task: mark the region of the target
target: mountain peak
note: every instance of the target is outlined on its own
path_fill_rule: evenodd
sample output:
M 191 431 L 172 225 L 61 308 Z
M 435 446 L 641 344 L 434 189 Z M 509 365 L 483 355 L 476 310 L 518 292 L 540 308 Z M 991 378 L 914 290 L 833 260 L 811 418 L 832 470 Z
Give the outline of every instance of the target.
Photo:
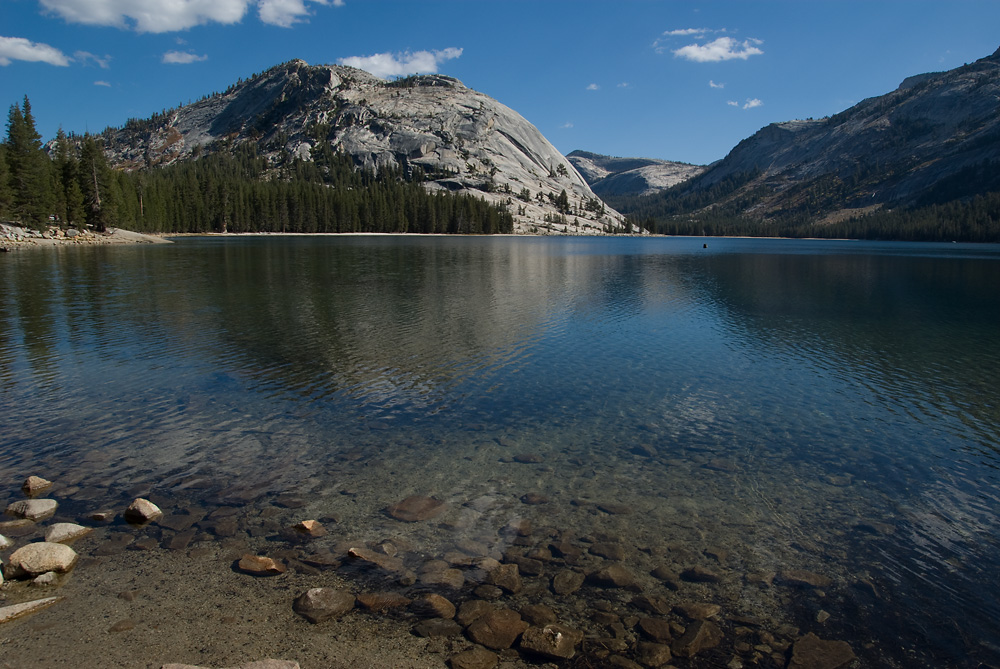
M 388 81 L 356 68 L 336 65 L 312 66 L 297 58 L 283 63 L 214 95 L 147 120 L 131 121 L 118 131 L 108 131 L 109 158 L 125 169 L 149 168 L 195 158 L 203 152 L 232 150 L 239 144 L 252 142 L 276 168 L 294 159 L 312 160 L 314 152 L 331 151 L 350 155 L 357 166 L 367 170 L 397 169 L 407 176 L 424 176 L 427 188 L 469 193 L 507 208 L 514 216 L 517 231 L 554 231 L 588 234 L 619 227 L 623 221 L 619 213 L 604 207 L 584 179 L 532 124 L 498 101 L 464 86 L 458 79 L 440 74 L 419 75 Z M 560 197 L 565 190 L 569 203 Z

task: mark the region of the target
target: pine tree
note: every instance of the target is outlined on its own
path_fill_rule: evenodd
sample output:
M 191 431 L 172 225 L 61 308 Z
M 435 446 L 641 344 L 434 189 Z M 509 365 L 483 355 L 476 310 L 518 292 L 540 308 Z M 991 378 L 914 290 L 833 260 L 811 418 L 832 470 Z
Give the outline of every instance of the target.
M 24 222 L 40 227 L 47 221 L 52 200 L 51 163 L 42 148 L 41 137 L 36 131 L 29 100 L 25 95 L 22 107 L 11 105 L 8 118 L 6 146 L 8 166 L 13 199 L 13 214 Z
M 80 189 L 83 195 L 85 218 L 86 223 L 96 231 L 105 232 L 112 219 L 111 204 L 109 200 L 109 172 L 103 151 L 93 136 L 88 135 L 84 137 L 81 149 L 79 176 Z

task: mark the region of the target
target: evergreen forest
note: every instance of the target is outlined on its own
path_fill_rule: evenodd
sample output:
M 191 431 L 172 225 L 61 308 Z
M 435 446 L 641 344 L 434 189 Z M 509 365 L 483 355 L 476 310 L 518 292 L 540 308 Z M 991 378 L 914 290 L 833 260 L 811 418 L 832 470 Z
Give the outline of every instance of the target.
M 128 172 L 110 167 L 104 154 L 102 136 L 68 136 L 60 129 L 51 158 L 37 133 L 28 97 L 9 109 L 6 140 L 0 145 L 0 219 L 40 229 L 55 224 L 104 231 L 111 227 L 157 233 L 254 232 L 399 232 L 473 234 L 511 233 L 514 219 L 506 209 L 471 196 L 445 192 L 429 193 L 421 184 L 424 175 L 417 169 L 405 178 L 402 172 L 384 168 L 377 174 L 356 169 L 350 157 L 337 152 L 326 142 L 314 147 L 311 161 L 286 156 L 275 164 L 250 144 L 211 147 L 197 159 L 160 168 Z

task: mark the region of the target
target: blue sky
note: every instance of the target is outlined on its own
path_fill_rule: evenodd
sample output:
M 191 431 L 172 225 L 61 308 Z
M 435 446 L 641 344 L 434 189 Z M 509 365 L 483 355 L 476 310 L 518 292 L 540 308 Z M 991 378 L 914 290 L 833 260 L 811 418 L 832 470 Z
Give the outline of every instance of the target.
M 579 149 L 620 156 L 646 156 L 704 164 L 721 158 L 741 140 L 771 122 L 834 114 L 865 98 L 889 92 L 908 75 L 953 68 L 993 53 L 1000 45 L 1000 0 L 806 0 L 775 2 L 726 1 L 582 0 L 125 0 L 0 0 L 0 103 L 8 107 L 28 94 L 40 133 L 49 140 L 61 125 L 66 131 L 95 132 L 200 98 L 278 63 L 299 57 L 310 63 L 353 63 L 386 75 L 436 71 L 456 77 L 523 114 L 563 153 Z

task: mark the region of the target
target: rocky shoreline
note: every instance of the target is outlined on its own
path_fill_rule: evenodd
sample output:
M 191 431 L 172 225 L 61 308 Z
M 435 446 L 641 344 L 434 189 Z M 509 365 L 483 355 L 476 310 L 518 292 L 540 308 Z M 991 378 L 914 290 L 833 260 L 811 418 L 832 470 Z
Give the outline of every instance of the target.
M 742 573 L 737 560 L 722 546 L 667 557 L 617 534 L 591 534 L 539 525 L 533 512 L 551 503 L 541 494 L 522 496 L 525 513 L 491 529 L 478 527 L 470 538 L 457 538 L 445 549 L 419 542 L 420 529 L 437 524 L 457 537 L 490 501 L 482 498 L 461 503 L 413 494 L 382 509 L 382 516 L 400 531 L 376 540 L 356 540 L 335 514 L 319 518 L 301 517 L 308 505 L 305 499 L 285 494 L 262 506 L 226 504 L 213 508 L 150 495 L 116 511 L 91 500 L 92 512 L 67 499 L 68 512 L 54 496 L 88 497 L 76 482 L 54 484 L 34 475 L 23 482 L 23 498 L 6 505 L 7 521 L 0 522 L 4 582 L 0 597 L 0 634 L 14 639 L 51 628 L 47 616 L 79 619 L 83 580 L 91 609 L 113 608 L 91 633 L 114 636 L 145 633 L 163 636 L 180 621 L 144 619 L 151 607 L 177 607 L 181 580 L 169 577 L 178 568 L 205 602 L 188 602 L 184 609 L 222 608 L 216 632 L 233 644 L 231 648 L 204 649 L 198 658 L 143 641 L 146 652 L 130 666 L 183 668 L 230 664 L 247 669 L 346 666 L 450 667 L 460 669 L 503 667 L 774 667 L 832 669 L 857 665 L 853 648 L 843 641 L 825 639 L 767 611 L 752 616 L 738 610 L 736 592 L 749 587 L 815 601 L 817 631 L 831 615 L 819 607 L 842 585 L 829 576 L 795 568 L 763 573 Z M 256 661 L 281 647 L 260 640 L 260 647 L 235 641 L 242 634 L 265 637 L 272 632 L 294 637 L 287 647 L 295 659 Z M 579 499 L 571 504 L 592 514 L 625 517 L 635 512 L 626 505 Z M 217 601 L 188 574 L 192 566 L 218 574 Z M 511 463 L 538 464 L 540 457 L 530 454 L 512 457 Z M 342 665 L 328 658 L 345 658 L 345 645 L 358 655 Z M 26 666 L 4 651 L 10 667 Z M 169 664 L 177 659 L 199 664 Z
M 0 252 L 8 252 L 25 248 L 77 245 L 145 244 L 150 243 L 171 243 L 161 237 L 114 228 L 110 228 L 106 233 L 99 233 L 73 228 L 63 229 L 57 226 L 52 226 L 43 231 L 26 228 L 10 223 L 0 223 Z

